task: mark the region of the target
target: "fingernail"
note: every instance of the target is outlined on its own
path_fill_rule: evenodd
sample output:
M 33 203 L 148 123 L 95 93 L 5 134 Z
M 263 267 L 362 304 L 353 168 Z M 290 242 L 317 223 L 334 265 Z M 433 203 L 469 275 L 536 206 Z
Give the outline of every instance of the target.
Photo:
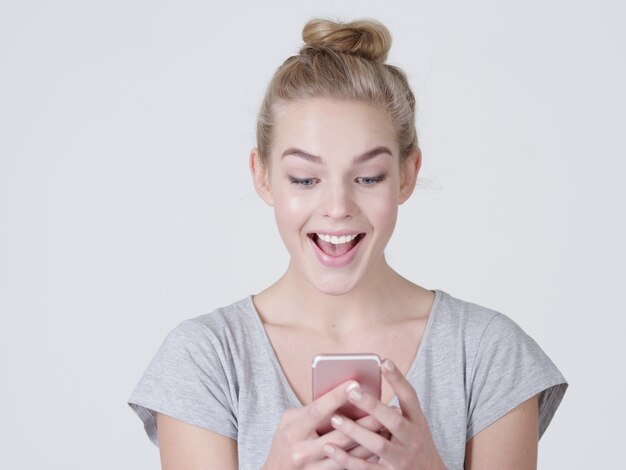
M 360 389 L 356 388 L 353 388 L 349 393 L 350 398 L 357 400 L 361 399 L 362 395 L 362 393 Z
M 359 386 L 359 383 L 355 381 L 349 383 L 347 387 L 346 388 L 346 392 L 348 393 L 355 388 Z
M 392 362 L 388 359 L 387 359 L 383 362 L 383 366 L 389 371 L 393 371 L 394 370 L 394 366 Z
M 331 418 L 331 420 L 332 424 L 337 427 L 341 425 L 343 421 L 343 419 L 339 416 L 336 415 Z
M 335 451 L 334 447 L 333 447 L 328 444 L 325 444 L 323 448 L 325 452 L 332 455 Z

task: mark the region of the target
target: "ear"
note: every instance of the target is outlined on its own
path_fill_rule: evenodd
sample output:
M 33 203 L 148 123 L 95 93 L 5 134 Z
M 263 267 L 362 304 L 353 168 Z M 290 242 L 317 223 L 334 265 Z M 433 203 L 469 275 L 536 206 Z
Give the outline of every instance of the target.
M 249 165 L 252 176 L 255 189 L 260 196 L 268 205 L 273 206 L 274 202 L 269 181 L 270 179 L 270 174 L 269 169 L 262 161 L 258 149 L 256 147 L 251 150 L 249 158 Z
M 399 195 L 399 204 L 403 204 L 411 195 L 415 187 L 417 178 L 421 165 L 421 151 L 418 146 L 414 151 L 410 153 L 401 165 L 401 181 Z

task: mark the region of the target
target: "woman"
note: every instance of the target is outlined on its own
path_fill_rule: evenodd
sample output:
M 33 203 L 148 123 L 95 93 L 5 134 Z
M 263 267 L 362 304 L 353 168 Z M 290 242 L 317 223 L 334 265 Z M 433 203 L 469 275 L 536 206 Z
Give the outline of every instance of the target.
M 541 348 L 504 314 L 455 298 L 443 291 L 426 289 L 400 276 L 387 263 L 383 252 L 394 230 L 398 207 L 412 195 L 421 162 L 414 124 L 415 100 L 402 70 L 384 63 L 392 40 L 386 27 L 375 20 L 366 20 L 343 24 L 316 18 L 305 25 L 301 53 L 286 60 L 270 82 L 259 116 L 256 146 L 249 157 L 255 190 L 275 211 L 277 225 L 291 258 L 285 274 L 262 292 L 179 324 L 167 337 L 128 402 L 140 416 L 152 441 L 160 447 L 163 468 L 307 468 L 314 469 L 409 468 L 430 469 L 451 468 L 536 468 L 537 444 L 562 399 L 568 384 Z M 384 359 L 381 400 L 363 392 L 357 384 L 346 382 L 313 401 L 311 397 L 311 359 L 321 353 L 375 352 Z M 314 430 L 348 400 L 368 414 L 356 421 L 338 415 L 333 421 L 334 430 L 320 437 Z

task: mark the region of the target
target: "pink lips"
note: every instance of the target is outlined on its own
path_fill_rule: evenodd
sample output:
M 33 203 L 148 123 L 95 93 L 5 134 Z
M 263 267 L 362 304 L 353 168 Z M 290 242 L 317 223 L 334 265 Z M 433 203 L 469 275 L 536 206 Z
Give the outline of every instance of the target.
M 326 253 L 319 248 L 312 237 L 308 237 L 311 244 L 318 259 L 324 266 L 332 268 L 338 268 L 346 266 L 353 260 L 357 253 L 365 236 L 366 235 L 362 235 L 355 246 L 351 250 L 340 256 L 333 256 Z

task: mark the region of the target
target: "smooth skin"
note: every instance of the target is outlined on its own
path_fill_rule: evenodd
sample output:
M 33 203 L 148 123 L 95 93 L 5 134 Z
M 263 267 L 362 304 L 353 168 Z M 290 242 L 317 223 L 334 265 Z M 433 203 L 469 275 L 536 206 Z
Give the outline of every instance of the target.
M 404 280 L 385 263 L 384 250 L 394 230 L 398 206 L 408 199 L 413 191 L 421 162 L 419 148 L 400 164 L 394 131 L 388 115 L 364 103 L 315 99 L 288 104 L 278 118 L 273 152 L 268 163 L 262 163 L 256 148 L 250 154 L 250 167 L 257 192 L 274 210 L 279 231 L 290 254 L 288 271 L 272 286 L 256 296 L 280 300 L 279 308 L 268 310 L 286 324 L 296 324 L 316 334 L 335 338 L 348 347 L 355 332 L 362 330 L 365 324 L 373 333 L 380 326 L 406 320 L 405 313 L 414 310 L 415 305 L 400 306 L 393 311 L 389 308 L 421 288 Z M 444 469 L 414 388 L 397 368 L 388 373 L 383 367 L 383 377 L 400 400 L 400 409 L 394 409 L 367 394 L 353 402 L 370 414 L 355 423 L 347 418 L 333 431 L 321 437 L 314 433 L 319 424 L 350 398 L 344 387 L 339 387 L 303 407 L 288 410 L 282 415 L 264 469 L 296 468 L 319 469 L 411 468 Z M 485 469 L 535 469 L 537 457 L 537 398 L 533 397 L 473 437 L 466 445 L 466 468 Z M 224 469 L 237 468 L 236 442 L 221 435 L 159 415 L 158 424 L 163 469 L 197 469 L 214 467 L 216 462 Z M 359 252 L 349 265 L 336 270 L 321 265 L 311 249 L 310 234 L 343 229 L 364 233 Z M 357 164 L 355 157 L 379 145 L 391 150 Z M 318 156 L 316 163 L 296 155 L 285 155 L 285 150 L 294 147 Z M 331 455 L 324 450 L 326 443 L 336 450 Z

